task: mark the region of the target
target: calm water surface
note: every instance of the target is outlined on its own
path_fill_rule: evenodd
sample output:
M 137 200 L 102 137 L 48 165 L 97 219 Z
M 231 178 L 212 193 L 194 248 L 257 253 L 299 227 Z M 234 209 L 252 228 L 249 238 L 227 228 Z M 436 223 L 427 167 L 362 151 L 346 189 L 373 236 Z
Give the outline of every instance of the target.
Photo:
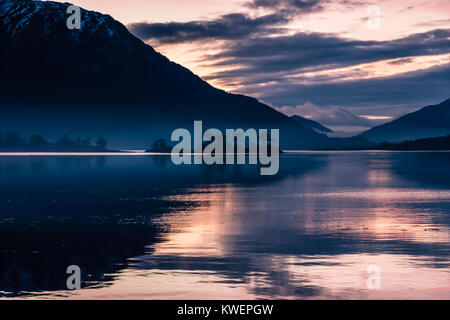
M 0 156 L 0 297 L 33 298 L 114 299 L 232 299 L 275 298 L 300 299 L 367 299 L 378 298 L 413 299 L 450 299 L 450 152 L 304 152 L 282 154 L 279 174 L 274 177 L 261 177 L 256 166 L 174 166 L 168 156 Z M 82 268 L 83 290 L 66 291 L 67 266 L 76 264 Z M 377 265 L 381 271 L 381 289 L 372 291 L 367 288 L 367 267 Z

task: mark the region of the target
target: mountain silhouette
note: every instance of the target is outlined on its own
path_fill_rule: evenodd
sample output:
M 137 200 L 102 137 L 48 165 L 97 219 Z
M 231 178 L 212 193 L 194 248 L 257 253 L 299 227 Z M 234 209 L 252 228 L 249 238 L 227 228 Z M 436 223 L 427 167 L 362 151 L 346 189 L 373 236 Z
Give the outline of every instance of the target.
M 144 148 L 160 137 L 170 141 L 170 133 L 179 127 L 192 130 L 193 120 L 202 120 L 204 128 L 255 128 L 280 129 L 280 147 L 304 149 L 331 144 L 329 138 L 308 127 L 304 126 L 251 97 L 228 93 L 213 87 L 185 68 L 171 61 L 134 36 L 120 23 L 108 15 L 81 9 L 81 29 L 69 30 L 66 25 L 68 3 L 45 2 L 26 0 L 0 0 L 0 68 L 2 76 L 0 80 L 0 110 L 3 115 L 0 120 L 0 129 L 16 130 L 25 136 L 38 133 L 50 139 L 55 139 L 65 133 L 74 136 L 86 136 L 92 134 L 105 137 L 113 148 Z
M 390 142 L 401 142 L 407 140 L 414 140 L 432 137 L 440 137 L 450 134 L 450 98 L 436 105 L 427 106 L 415 112 L 410 113 L 399 118 L 393 121 L 373 128 L 362 133 L 361 136 L 376 142 L 381 142 L 385 141 Z
M 380 144 L 378 148 L 384 150 L 403 150 L 407 151 L 422 150 L 450 150 L 450 135 L 442 137 L 427 138 L 410 141 L 406 141 L 399 143 L 389 143 L 385 142 Z
M 299 124 L 307 128 L 309 128 L 321 133 L 333 133 L 333 130 L 330 129 L 320 124 L 319 122 L 309 119 L 296 115 L 289 117 L 292 119 L 298 124 Z

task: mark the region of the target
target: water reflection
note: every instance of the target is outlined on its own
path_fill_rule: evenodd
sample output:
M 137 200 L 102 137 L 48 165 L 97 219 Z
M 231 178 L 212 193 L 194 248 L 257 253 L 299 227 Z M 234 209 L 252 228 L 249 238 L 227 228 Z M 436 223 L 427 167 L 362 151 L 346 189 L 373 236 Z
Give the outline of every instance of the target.
M 268 298 L 450 298 L 450 214 L 449 153 L 332 152 L 288 154 L 282 156 L 279 176 L 261 177 L 256 167 L 215 166 L 173 166 L 167 157 L 105 157 L 104 163 L 87 165 L 74 159 L 62 163 L 57 159 L 43 158 L 37 171 L 29 158 L 18 160 L 12 177 L 8 164 L 12 159 L 0 159 L 1 181 L 0 241 L 2 250 L 0 291 L 32 297 L 39 293 L 51 298 L 60 295 L 70 298 L 155 298 L 159 299 Z M 65 275 L 61 270 L 75 260 L 85 271 L 84 290 L 73 292 L 64 291 Z M 366 267 L 378 264 L 382 272 L 382 290 L 368 291 Z

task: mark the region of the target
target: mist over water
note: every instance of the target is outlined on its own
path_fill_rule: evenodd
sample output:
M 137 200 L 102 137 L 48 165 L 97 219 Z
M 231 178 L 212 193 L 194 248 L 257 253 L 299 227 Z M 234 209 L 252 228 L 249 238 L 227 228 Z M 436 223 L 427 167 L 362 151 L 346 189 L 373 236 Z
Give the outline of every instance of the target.
M 280 172 L 275 176 L 260 176 L 258 166 L 241 166 L 173 165 L 169 156 L 145 155 L 115 156 L 0 156 L 0 297 L 41 298 L 181 299 L 310 298 L 385 298 L 450 299 L 450 152 L 297 152 L 280 155 Z M 66 267 L 79 264 L 82 271 L 82 291 L 66 290 Z M 369 290 L 366 285 L 369 265 L 378 265 L 381 271 L 381 290 Z

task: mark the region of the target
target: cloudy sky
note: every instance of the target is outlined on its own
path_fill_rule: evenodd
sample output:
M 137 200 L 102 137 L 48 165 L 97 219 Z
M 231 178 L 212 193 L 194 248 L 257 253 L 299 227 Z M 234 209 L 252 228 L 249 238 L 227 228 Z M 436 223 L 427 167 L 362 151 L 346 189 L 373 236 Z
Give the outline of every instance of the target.
M 298 114 L 317 120 L 338 131 L 359 131 L 415 110 L 424 105 L 437 103 L 450 97 L 450 0 L 375 0 L 371 1 L 329 0 L 112 0 L 72 0 L 73 3 L 85 8 L 109 14 L 126 25 L 130 31 L 170 59 L 187 67 L 212 84 L 226 90 L 253 96 L 289 115 Z

